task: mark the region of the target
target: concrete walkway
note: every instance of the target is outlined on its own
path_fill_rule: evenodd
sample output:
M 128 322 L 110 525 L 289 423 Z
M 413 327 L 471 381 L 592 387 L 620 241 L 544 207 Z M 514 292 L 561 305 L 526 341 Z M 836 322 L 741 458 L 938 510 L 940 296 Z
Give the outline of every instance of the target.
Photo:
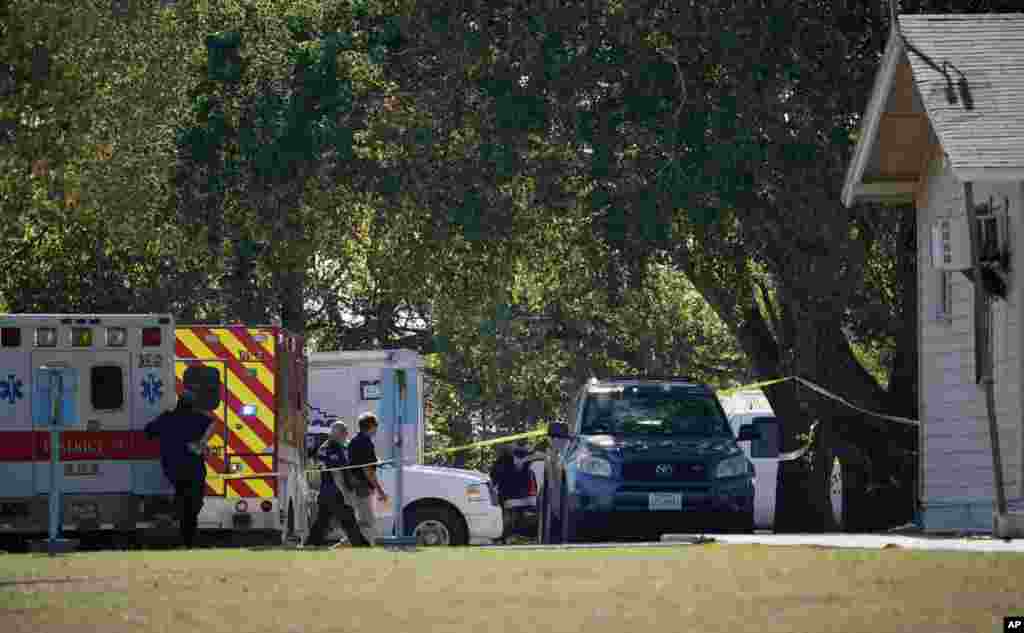
M 880 534 L 764 534 L 742 535 L 712 535 L 716 542 L 728 544 L 755 544 L 785 546 L 809 546 L 841 548 L 881 549 L 887 547 L 896 547 L 909 549 L 984 552 L 1011 552 L 1024 553 L 1024 539 L 1005 541 L 988 537 L 961 537 L 915 536 Z M 692 541 L 694 535 L 664 535 L 661 541 L 668 542 L 678 540 L 684 543 Z
M 511 550 L 638 548 L 673 547 L 713 543 L 728 544 L 757 544 L 771 546 L 807 546 L 811 547 L 875 549 L 892 548 L 949 551 L 1024 553 L 1024 539 L 1005 541 L 987 537 L 961 537 L 917 536 L 877 534 L 838 534 L 801 534 L 703 535 L 691 534 L 665 535 L 660 542 L 630 543 L 603 543 L 560 545 L 505 545 L 483 546 Z

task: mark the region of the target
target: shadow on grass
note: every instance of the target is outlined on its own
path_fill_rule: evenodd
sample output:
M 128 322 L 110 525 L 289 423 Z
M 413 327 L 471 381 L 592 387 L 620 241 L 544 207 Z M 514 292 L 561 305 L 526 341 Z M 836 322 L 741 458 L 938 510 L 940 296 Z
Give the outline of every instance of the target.
M 5 587 L 50 584 L 66 584 L 87 582 L 95 579 L 82 577 L 83 578 L 38 578 L 7 581 L 0 581 L 0 587 Z

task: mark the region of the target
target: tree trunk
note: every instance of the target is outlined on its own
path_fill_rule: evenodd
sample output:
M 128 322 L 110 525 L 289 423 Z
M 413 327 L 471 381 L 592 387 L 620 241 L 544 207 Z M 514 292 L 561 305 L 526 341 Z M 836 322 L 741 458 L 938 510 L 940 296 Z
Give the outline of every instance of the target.
M 300 336 L 306 336 L 306 312 L 304 306 L 304 293 L 306 285 L 306 273 L 302 270 L 291 270 L 282 276 L 284 283 L 280 291 L 281 301 L 280 311 L 282 326 L 289 331 Z
M 450 436 L 454 445 L 457 446 L 468 444 L 472 435 L 472 424 L 468 414 L 464 413 L 454 418 L 450 423 Z M 463 451 L 452 454 L 452 467 L 461 468 L 465 466 L 468 455 L 467 451 Z
M 792 332 L 790 349 L 784 349 L 771 331 L 753 297 L 737 297 L 743 307 L 741 324 L 735 330 L 739 344 L 750 360 L 757 378 L 762 380 L 792 376 L 805 378 L 864 408 L 879 411 L 886 411 L 887 395 L 857 360 L 842 329 L 840 314 L 830 314 L 824 302 L 808 301 L 790 292 L 783 285 L 780 289 L 780 300 L 784 303 L 780 326 L 784 331 Z M 801 485 L 794 485 L 800 478 L 800 464 L 788 464 L 783 467 L 778 529 L 834 529 L 829 502 L 829 488 L 834 442 L 830 421 L 845 409 L 844 405 L 788 381 L 763 389 L 782 425 L 784 451 L 794 450 L 803 444 L 799 436 L 809 432 L 812 419 L 822 420 L 816 432 L 811 476 Z M 693 279 L 696 286 L 720 313 L 727 314 L 729 306 L 716 305 L 717 292 L 704 292 L 700 279 Z M 789 494 L 802 489 L 804 494 L 794 496 Z
M 892 365 L 888 393 L 888 408 L 892 413 L 913 419 L 918 418 L 918 324 L 917 263 L 915 257 L 908 256 L 897 260 L 898 289 L 902 296 L 902 324 Z M 911 206 L 900 212 L 900 243 L 906 253 L 916 253 L 916 210 Z

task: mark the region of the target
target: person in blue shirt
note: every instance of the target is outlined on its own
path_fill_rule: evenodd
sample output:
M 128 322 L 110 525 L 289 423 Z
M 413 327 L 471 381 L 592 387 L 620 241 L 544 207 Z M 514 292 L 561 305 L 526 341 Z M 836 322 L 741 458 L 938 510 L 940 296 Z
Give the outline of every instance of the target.
M 147 438 L 159 440 L 162 470 L 175 489 L 175 506 L 178 517 L 183 545 L 187 548 L 193 548 L 198 525 L 198 516 L 204 503 L 204 484 L 206 477 L 205 455 L 207 442 L 214 428 L 211 411 L 199 409 L 195 392 L 186 387 L 174 410 L 163 413 L 144 427 Z
M 307 546 L 320 546 L 324 544 L 324 538 L 332 517 L 337 517 L 352 547 L 369 546 L 359 529 L 353 509 L 346 499 L 344 471 L 331 471 L 320 474 L 320 489 L 318 497 L 318 512 L 306 543 Z M 346 444 L 348 433 L 347 425 L 340 421 L 332 423 L 330 436 L 317 451 L 317 456 L 323 469 L 342 468 L 350 464 Z

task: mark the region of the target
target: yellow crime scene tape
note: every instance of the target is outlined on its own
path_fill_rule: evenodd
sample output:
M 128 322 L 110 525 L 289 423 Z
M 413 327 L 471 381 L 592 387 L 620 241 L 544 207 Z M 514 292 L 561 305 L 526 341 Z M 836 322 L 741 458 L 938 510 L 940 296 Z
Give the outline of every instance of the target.
M 721 396 L 794 380 L 820 394 L 833 399 L 861 413 L 894 422 L 912 425 L 919 425 L 919 421 L 870 411 L 857 406 L 845 399 L 810 381 L 798 376 L 788 376 L 783 378 L 772 379 L 716 391 Z M 424 454 L 424 458 L 430 458 L 462 452 L 530 438 L 545 436 L 547 432 L 547 425 L 532 431 L 476 442 L 457 447 L 431 451 Z M 814 422 L 810 428 L 808 440 L 801 448 L 781 454 L 777 457 L 779 461 L 791 461 L 801 458 L 812 446 L 818 422 Z M 397 462 L 396 457 L 371 463 L 326 469 L 316 468 L 305 470 L 304 474 L 322 473 L 377 466 Z M 280 477 L 286 473 L 233 474 L 225 474 L 211 473 L 206 477 L 212 479 L 230 479 Z M 406 458 L 410 464 L 416 458 Z
M 431 458 L 520 440 L 543 436 L 547 435 L 547 426 L 532 431 L 476 442 L 458 447 L 435 450 L 424 454 L 423 458 Z M 304 474 L 333 472 L 382 465 L 397 462 L 398 458 L 392 458 L 369 463 L 332 468 L 315 468 L 306 470 Z M 284 473 L 269 472 L 269 473 L 235 474 L 222 474 L 214 473 L 208 474 L 208 478 L 219 479 L 226 479 L 276 477 L 284 475 Z M 403 460 L 412 463 L 415 458 L 407 458 Z

